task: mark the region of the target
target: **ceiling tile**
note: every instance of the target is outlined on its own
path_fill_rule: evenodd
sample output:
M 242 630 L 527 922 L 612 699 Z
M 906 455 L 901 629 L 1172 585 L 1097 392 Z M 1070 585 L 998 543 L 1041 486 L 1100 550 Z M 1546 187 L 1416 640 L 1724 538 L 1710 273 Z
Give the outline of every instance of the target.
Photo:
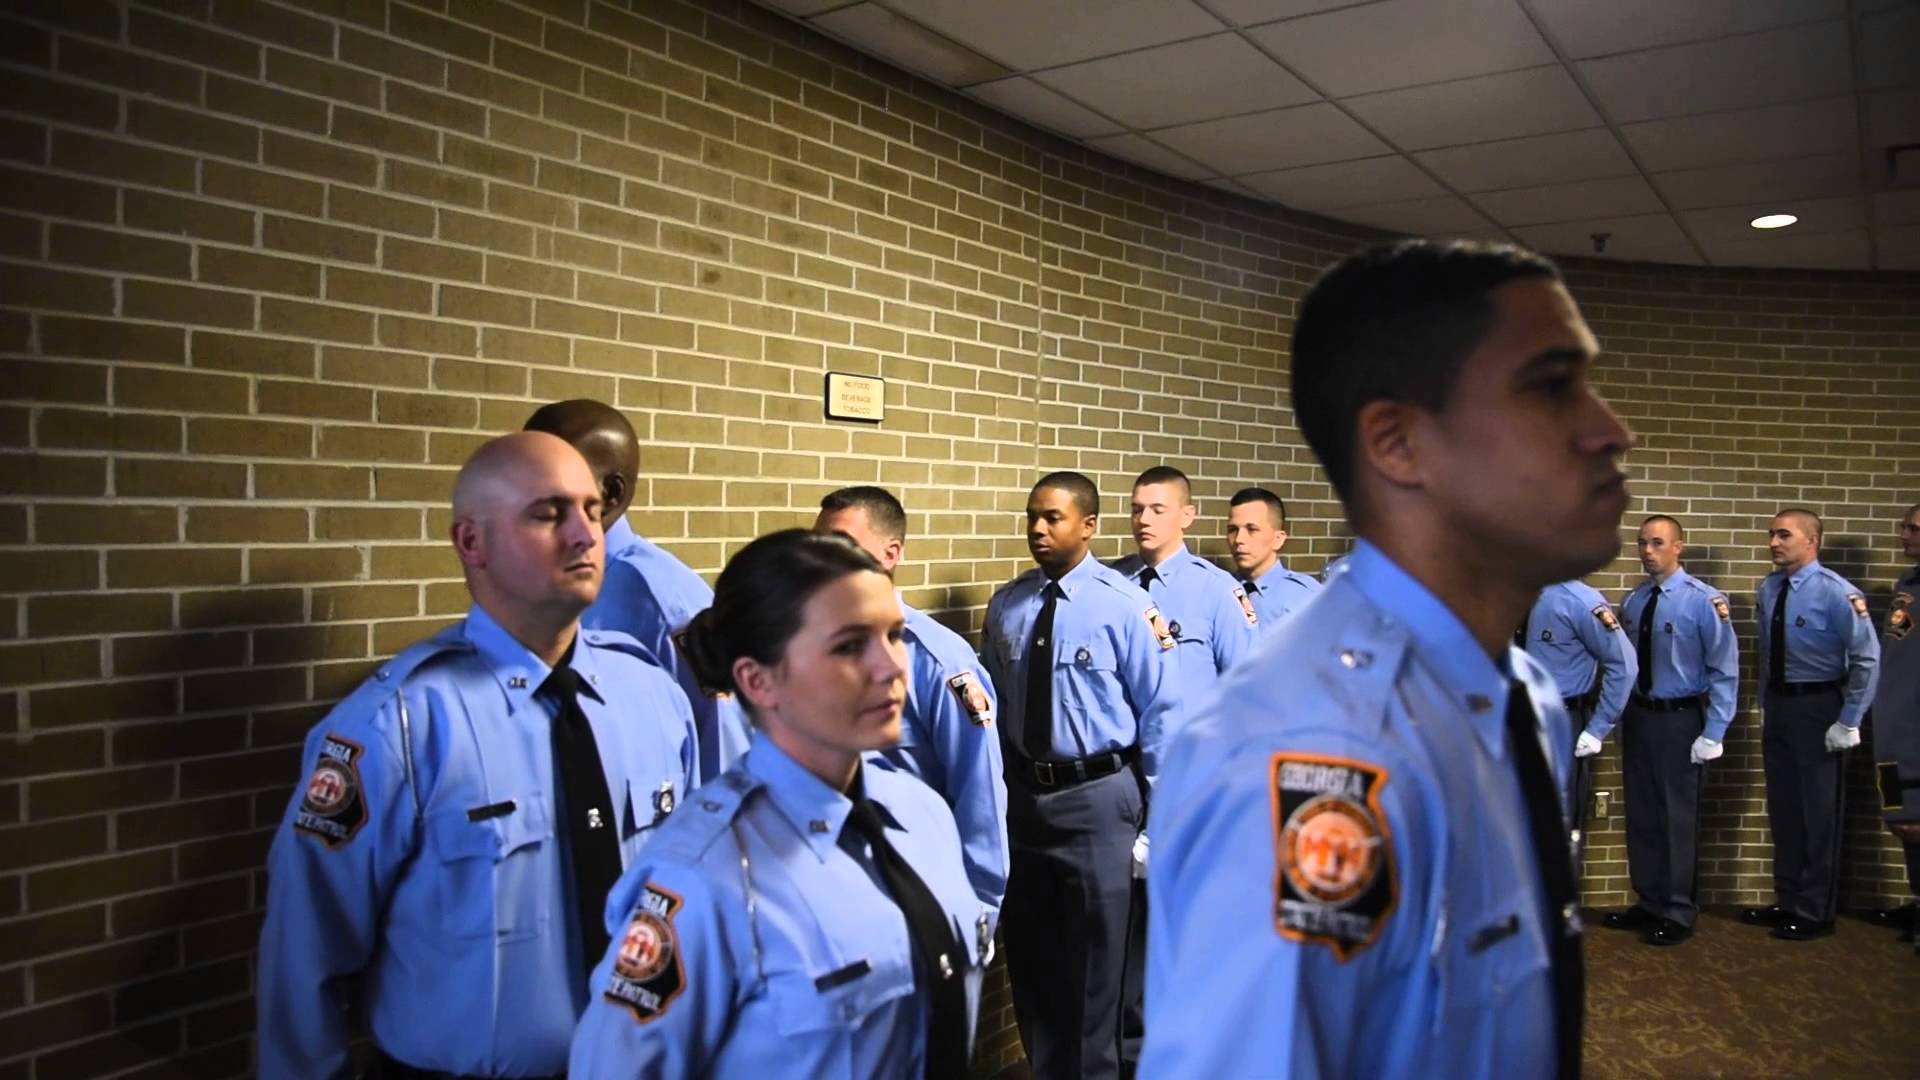
M 1031 0 L 887 0 L 890 7 L 995 60 L 1023 72 L 1219 32 L 1223 24 L 1190 0 L 1102 0 L 1098 3 L 1064 2 L 1035 3 Z
M 1622 217 L 1663 212 L 1664 208 L 1650 185 L 1640 175 L 1478 194 L 1471 201 L 1499 224 L 1508 227 L 1602 217 Z
M 1158 140 L 1226 174 L 1235 175 L 1387 154 L 1390 148 L 1331 105 L 1322 103 L 1159 130 L 1154 134 Z
M 1475 192 L 1636 174 L 1637 170 L 1615 136 L 1603 127 L 1584 130 L 1466 145 L 1417 153 L 1412 156 L 1461 192 Z
M 1818 156 L 1658 173 L 1651 179 L 1675 209 L 1692 209 L 1770 201 L 1782 202 L 1842 195 L 1857 191 L 1860 185 L 1858 156 L 1851 153 Z
M 1344 103 L 1372 127 L 1404 149 L 1424 149 L 1594 127 L 1601 122 L 1564 68 L 1552 66 L 1391 91 L 1351 99 Z
M 1250 26 L 1342 7 L 1352 6 L 1356 0 L 1209 0 L 1208 8 L 1237 26 Z
M 1554 55 L 1514 0 L 1387 0 L 1381 3 L 1352 7 L 1253 29 L 1248 34 L 1322 91 L 1337 97 L 1554 63 Z
M 1847 22 L 1834 21 L 1580 62 L 1578 68 L 1604 111 L 1617 123 L 1718 111 L 1847 94 L 1853 88 Z
M 1251 175 L 1242 178 L 1246 186 L 1286 205 L 1309 211 L 1334 211 L 1346 206 L 1402 201 L 1445 194 L 1443 187 L 1404 157 L 1392 155 Z
M 1813 235 L 1764 235 L 1749 229 L 1755 240 L 1703 239 L 1702 243 L 1715 265 L 1749 267 L 1798 267 L 1863 270 L 1870 269 L 1867 236 L 1865 230 Z
M 1781 158 L 1855 152 L 1858 128 L 1853 98 L 1842 97 L 1699 116 L 1650 121 L 1622 126 L 1621 133 L 1647 170 L 1661 172 Z
M 965 84 L 1007 76 L 1007 69 L 933 32 L 917 23 L 871 3 L 863 3 L 815 17 L 810 24 L 865 52 L 948 85 Z
M 1741 33 L 1845 15 L 1846 0 L 1588 0 L 1529 0 L 1528 6 L 1556 40 L 1567 57 L 1586 58 Z
M 1861 20 L 1858 44 L 1861 85 L 1866 88 L 1881 89 L 1920 83 L 1920 65 L 1914 58 L 1920 55 L 1920 5 L 1909 1 L 1885 10 L 1865 15 Z
M 1168 175 L 1184 179 L 1194 179 L 1210 175 L 1208 170 L 1195 164 L 1140 135 L 1128 133 L 1118 135 L 1098 137 L 1086 140 L 1089 145 L 1106 152 Z
M 1317 101 L 1319 96 L 1239 36 L 1227 33 L 1201 39 L 1138 51 L 1050 70 L 1034 77 L 1041 82 L 1132 127 L 1148 129 Z
M 1451 236 L 1460 232 L 1486 230 L 1490 223 L 1464 201 L 1452 196 L 1344 208 L 1331 216 L 1344 221 L 1360 223 L 1400 234 L 1418 236 Z
M 1662 213 L 1626 217 L 1602 218 L 1525 227 L 1514 231 L 1530 247 L 1553 255 L 1595 256 L 1593 234 L 1607 234 L 1605 250 L 1596 254 L 1609 259 L 1700 265 L 1702 260 L 1672 217 Z
M 965 91 L 991 106 L 1045 128 L 1078 138 L 1122 131 L 1122 125 L 1085 108 L 1024 76 L 971 85 Z
M 1704 242 L 1736 243 L 1770 241 L 1775 238 L 1859 231 L 1866 225 L 1865 200 L 1860 195 L 1835 198 L 1800 201 L 1788 207 L 1773 203 L 1754 203 L 1726 207 L 1684 211 L 1680 216 L 1694 236 Z M 1777 230 L 1758 230 L 1749 225 L 1755 217 L 1776 212 L 1793 213 L 1800 219 L 1796 224 Z
M 1874 220 L 1881 226 L 1920 224 L 1920 188 L 1876 193 L 1873 197 L 1874 207 Z
M 1864 100 L 1867 119 L 1867 129 L 1870 146 L 1877 148 L 1920 143 L 1920 92 L 1883 92 L 1867 95 Z

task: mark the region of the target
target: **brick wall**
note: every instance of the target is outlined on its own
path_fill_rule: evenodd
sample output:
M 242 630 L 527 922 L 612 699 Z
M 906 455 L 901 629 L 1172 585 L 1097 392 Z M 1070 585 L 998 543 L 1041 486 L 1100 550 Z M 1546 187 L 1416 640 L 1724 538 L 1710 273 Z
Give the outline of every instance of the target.
M 1319 269 L 1366 234 L 1162 180 L 1044 137 L 739 3 L 343 0 L 40 1 L 0 15 L 0 733 L 0 1078 L 171 1074 L 226 1077 L 246 1071 L 263 850 L 296 776 L 299 735 L 383 656 L 460 614 L 466 602 L 444 540 L 451 469 L 488 434 L 517 427 L 535 402 L 580 394 L 619 403 L 646 440 L 634 524 L 707 572 L 753 534 L 808 519 L 820 493 L 850 481 L 890 484 L 914 510 L 908 597 L 972 630 L 991 588 L 1026 566 L 1017 513 L 1038 469 L 1080 467 L 1107 491 L 1106 557 L 1122 552 L 1126 483 L 1141 467 L 1170 461 L 1197 477 L 1204 551 L 1217 556 L 1224 495 L 1246 482 L 1269 482 L 1292 503 L 1295 564 L 1311 570 L 1343 546 L 1333 505 L 1284 405 L 1284 347 L 1293 304 Z M 1700 572 L 1731 592 L 1748 641 L 1763 522 L 1778 502 L 1807 502 L 1829 513 L 1829 554 L 1881 604 L 1895 568 L 1891 525 L 1920 469 L 1900 426 L 1920 400 L 1920 289 L 1913 278 L 1713 273 L 1600 265 L 1576 267 L 1575 287 L 1612 350 L 1601 376 L 1641 436 L 1639 506 L 1687 518 Z M 1758 898 L 1767 885 L 1757 745 L 1746 713 L 1712 785 L 1710 899 Z M 888 419 L 876 428 L 820 419 L 825 370 L 886 376 Z M 1895 861 L 1863 806 L 1850 835 L 1850 901 L 1893 894 Z M 1594 900 L 1619 900 L 1625 876 L 1616 817 L 1592 846 Z M 983 1068 L 1015 1055 L 1002 984 L 989 996 Z M 1623 559 L 1597 582 L 1616 596 L 1634 567 Z M 1619 791 L 1612 749 L 1600 783 Z

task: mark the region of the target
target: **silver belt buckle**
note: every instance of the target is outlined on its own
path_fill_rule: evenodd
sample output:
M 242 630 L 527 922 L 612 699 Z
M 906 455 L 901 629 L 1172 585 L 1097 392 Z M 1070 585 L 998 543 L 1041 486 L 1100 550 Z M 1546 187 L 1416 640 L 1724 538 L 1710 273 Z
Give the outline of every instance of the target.
M 1035 778 L 1045 786 L 1056 786 L 1054 765 L 1049 762 L 1034 762 Z

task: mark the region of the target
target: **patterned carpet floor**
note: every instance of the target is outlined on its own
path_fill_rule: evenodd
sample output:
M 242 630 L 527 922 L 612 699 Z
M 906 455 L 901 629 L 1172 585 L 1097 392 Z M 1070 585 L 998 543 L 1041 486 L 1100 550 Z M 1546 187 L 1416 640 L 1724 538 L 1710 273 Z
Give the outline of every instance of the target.
M 1855 1080 L 1920 1078 L 1920 957 L 1892 931 L 1844 917 L 1835 936 L 1804 944 L 1774 940 L 1764 928 L 1742 925 L 1733 910 L 1710 910 L 1699 920 L 1694 938 L 1678 948 L 1658 948 L 1642 944 L 1635 934 L 1598 928 L 1599 913 L 1588 912 L 1588 1006 L 1584 1073 L 1590 1080 L 1728 1078 L 1743 1080 Z

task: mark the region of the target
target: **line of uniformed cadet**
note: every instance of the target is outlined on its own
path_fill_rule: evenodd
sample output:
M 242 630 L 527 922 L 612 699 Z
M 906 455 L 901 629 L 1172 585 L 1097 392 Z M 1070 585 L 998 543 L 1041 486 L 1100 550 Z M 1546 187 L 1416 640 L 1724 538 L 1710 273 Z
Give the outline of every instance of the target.
M 996 925 L 1005 930 L 1017 1023 L 1038 1077 L 1120 1076 L 1154 1015 L 1144 1072 L 1186 1076 L 1244 1058 L 1195 1041 L 1252 1039 L 1294 1076 L 1392 1071 L 1417 1040 L 1455 1051 L 1442 1073 L 1578 1071 L 1578 925 L 1573 883 L 1593 753 L 1624 724 L 1633 908 L 1607 917 L 1661 945 L 1685 940 L 1697 911 L 1696 844 L 1702 767 L 1720 754 L 1734 704 L 1735 647 L 1727 598 L 1679 569 L 1685 533 L 1673 517 L 1647 518 L 1637 542 L 1648 579 L 1615 610 L 1575 579 L 1539 591 L 1511 652 L 1489 667 L 1483 646 L 1386 534 L 1367 533 L 1323 584 L 1284 567 L 1285 505 L 1257 487 L 1233 496 L 1226 524 L 1232 575 L 1185 546 L 1197 513 L 1186 476 L 1165 466 L 1142 473 L 1131 492 L 1134 553 L 1110 568 L 1091 556 L 1100 495 L 1080 473 L 1049 473 L 1029 492 L 1026 538 L 1036 566 L 991 597 L 978 659 L 958 635 L 895 599 L 900 697 L 899 743 L 867 752 L 850 785 L 822 784 L 721 675 L 702 679 L 685 634 L 715 597 L 702 580 L 625 523 L 637 476 L 637 439 L 616 409 L 577 400 L 551 405 L 468 461 L 455 488 L 453 540 L 475 602 L 464 620 L 394 658 L 312 730 L 300 789 L 274 843 L 260 973 L 260 1073 L 271 1078 L 350 1076 L 350 1002 L 364 1014 L 374 1042 L 369 1076 L 545 1077 L 622 1076 L 691 1075 L 786 1062 L 797 1075 L 957 1075 L 966 1065 L 932 1053 L 954 1008 L 973 1009 Z M 1832 932 L 1843 759 L 1873 695 L 1879 649 L 1861 593 L 1818 563 L 1819 518 L 1796 508 L 1775 517 L 1768 538 L 1778 570 L 1759 587 L 1764 737 L 1778 904 L 1746 914 L 1795 940 Z M 905 510 L 885 490 L 863 486 L 824 499 L 815 529 L 844 533 L 890 575 L 907 545 Z M 1368 987 L 1419 1006 L 1383 1024 L 1408 1044 L 1344 1045 L 1286 988 L 1297 978 L 1337 1006 Z M 1879 777 L 1890 823 L 1916 861 L 1920 754 L 1889 733 Z M 1256 763 L 1221 726 L 1229 705 L 1252 717 L 1287 701 L 1290 715 L 1322 716 Z M 1469 719 L 1449 742 L 1391 719 L 1378 738 L 1337 724 L 1417 708 L 1424 695 Z M 1253 924 L 1292 951 L 1282 963 L 1231 944 L 1231 914 L 1271 889 Z M 1514 317 L 1561 309 L 1557 277 L 1522 261 Z M 1466 837 L 1511 872 L 1421 874 Z M 1389 970 L 1438 949 L 1439 982 L 1394 990 Z M 1449 1010 L 1493 1005 L 1497 987 L 1509 1036 L 1488 1041 L 1489 1016 L 1455 1027 Z M 1215 1029 L 1277 1000 L 1285 1018 L 1256 1036 Z M 1590 454 L 1611 461 L 1627 438 L 1602 405 Z M 1912 577 L 1889 615 L 1888 643 L 1907 637 Z M 1544 904 L 1480 925 L 1518 889 Z M 1489 822 L 1447 824 L 1473 796 Z M 1882 686 L 1881 717 L 1915 717 Z M 1428 653 L 1420 678 L 1400 686 L 1393 674 Z M 934 821 L 907 776 L 939 793 Z M 949 879 L 971 885 L 971 910 L 949 895 Z M 1161 912 L 1149 943 L 1146 876 Z

